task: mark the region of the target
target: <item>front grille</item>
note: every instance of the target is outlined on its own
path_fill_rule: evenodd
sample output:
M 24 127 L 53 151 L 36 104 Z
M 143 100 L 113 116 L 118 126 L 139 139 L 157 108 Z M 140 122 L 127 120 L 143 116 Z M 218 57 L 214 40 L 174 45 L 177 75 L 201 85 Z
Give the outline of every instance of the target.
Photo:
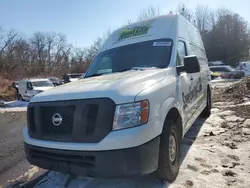
M 95 143 L 101 141 L 112 129 L 113 120 L 115 109 L 115 103 L 111 99 L 105 98 L 100 99 L 87 99 L 81 100 L 63 101 L 40 103 L 30 103 L 28 107 L 28 123 L 29 133 L 31 137 L 37 139 L 53 141 L 66 142 Z M 61 119 L 59 124 L 53 122 L 54 117 L 59 118 L 54 114 L 59 114 Z
M 59 107 L 55 106 L 49 107 L 42 107 L 41 110 L 41 116 L 42 116 L 41 120 L 42 126 L 43 124 L 42 129 L 45 134 L 49 134 L 58 135 L 72 134 L 73 129 L 73 125 L 75 106 L 70 105 L 72 106 L 67 106 Z M 52 118 L 54 114 L 56 114 L 57 113 L 61 115 L 63 119 L 60 125 L 59 126 L 55 126 L 53 123 Z
M 27 122 L 29 126 L 30 131 L 35 132 L 36 130 L 35 124 L 35 120 L 34 117 L 35 119 L 34 112 L 34 107 L 31 107 L 27 109 L 27 121 L 29 122 Z
M 95 129 L 96 119 L 97 121 L 98 107 L 99 109 L 98 105 L 96 105 L 90 104 L 88 108 L 89 109 L 87 117 L 87 120 L 88 124 L 86 130 L 86 134 L 88 135 L 93 133 Z

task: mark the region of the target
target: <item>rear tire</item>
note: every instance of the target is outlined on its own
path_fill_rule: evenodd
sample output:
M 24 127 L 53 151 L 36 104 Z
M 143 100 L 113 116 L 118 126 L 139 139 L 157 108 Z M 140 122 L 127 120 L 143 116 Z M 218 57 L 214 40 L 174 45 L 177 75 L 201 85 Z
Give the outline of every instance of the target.
M 207 102 L 206 106 L 201 115 L 202 117 L 207 118 L 211 115 L 212 102 L 211 97 L 211 92 L 209 88 L 208 87 L 207 94 Z
M 180 133 L 177 127 L 177 123 L 173 120 L 169 119 L 167 119 L 164 124 L 164 128 L 161 137 L 160 146 L 159 157 L 159 161 L 157 173 L 159 179 L 162 180 L 171 182 L 175 180 L 178 174 L 180 166 L 180 142 L 181 138 Z

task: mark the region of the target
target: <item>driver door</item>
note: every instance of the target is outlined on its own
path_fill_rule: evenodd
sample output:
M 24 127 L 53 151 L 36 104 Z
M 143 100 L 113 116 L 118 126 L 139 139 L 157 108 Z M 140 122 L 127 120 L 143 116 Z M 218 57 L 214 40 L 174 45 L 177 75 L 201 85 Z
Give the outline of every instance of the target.
M 184 66 L 184 57 L 188 55 L 185 41 L 180 40 L 178 41 L 177 58 L 177 67 L 181 68 L 181 70 L 183 71 L 179 72 L 178 78 L 179 77 L 178 81 L 179 87 L 180 102 L 183 110 L 184 128 L 187 129 L 186 124 L 190 119 L 193 113 L 193 108 L 192 97 L 191 93 L 193 86 L 193 78 L 192 74 L 190 74 L 186 73 Z

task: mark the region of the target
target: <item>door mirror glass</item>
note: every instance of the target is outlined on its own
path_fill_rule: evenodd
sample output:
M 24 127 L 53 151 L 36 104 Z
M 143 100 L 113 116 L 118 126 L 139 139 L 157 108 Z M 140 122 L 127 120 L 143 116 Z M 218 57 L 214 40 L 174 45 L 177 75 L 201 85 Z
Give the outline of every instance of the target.
M 196 55 L 191 55 L 193 56 L 188 56 L 184 57 L 184 63 L 185 71 L 188 73 L 195 73 L 200 72 L 200 65 L 198 59 Z

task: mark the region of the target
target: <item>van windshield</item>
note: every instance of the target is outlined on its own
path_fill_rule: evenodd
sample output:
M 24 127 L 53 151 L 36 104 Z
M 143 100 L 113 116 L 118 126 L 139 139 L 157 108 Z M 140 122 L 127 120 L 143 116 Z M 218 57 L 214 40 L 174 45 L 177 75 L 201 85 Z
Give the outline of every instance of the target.
M 91 65 L 85 77 L 89 77 L 112 73 L 117 72 L 121 72 L 134 69 L 136 67 L 145 68 L 149 67 L 166 68 L 169 63 L 171 55 L 172 41 L 171 39 L 161 39 L 159 40 L 155 40 L 137 43 L 119 47 L 112 49 L 99 53 Z
M 50 81 L 34 81 L 33 83 L 32 81 L 32 86 L 35 87 L 53 87 L 53 83 Z

